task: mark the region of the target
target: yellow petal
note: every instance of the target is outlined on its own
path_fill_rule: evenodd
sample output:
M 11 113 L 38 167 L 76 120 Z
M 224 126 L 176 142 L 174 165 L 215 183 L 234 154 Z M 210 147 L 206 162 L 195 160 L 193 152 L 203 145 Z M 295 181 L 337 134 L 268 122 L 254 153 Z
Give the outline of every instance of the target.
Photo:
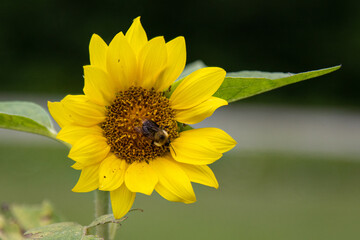
M 128 168 L 125 175 L 125 183 L 128 189 L 133 192 L 138 192 L 143 193 L 147 195 L 151 195 L 154 189 L 154 188 L 158 181 L 158 178 L 156 174 L 149 165 L 148 163 L 144 162 L 133 162 Z
M 106 71 L 106 56 L 108 47 L 106 43 L 103 41 L 101 37 L 96 34 L 93 34 L 91 39 L 90 41 L 89 48 L 90 62 L 92 66 L 98 67 Z
M 84 66 L 84 78 L 85 82 L 83 91 L 88 98 L 93 102 L 100 105 L 106 106 L 111 105 L 115 97 L 116 89 L 118 89 L 115 84 L 115 83 L 106 72 L 101 69 L 97 67 L 89 66 Z
M 190 181 L 194 182 L 208 186 L 213 187 L 217 189 L 219 185 L 214 174 L 210 168 L 208 166 L 204 165 L 193 165 L 189 164 L 179 163 L 182 169 L 183 169 L 190 179 Z
M 98 126 L 97 125 L 89 127 L 86 127 L 74 125 L 65 125 L 59 132 L 56 138 L 66 142 L 72 145 L 73 145 L 79 140 L 84 137 L 88 135 L 93 135 L 102 136 L 103 134 L 103 130 Z
M 207 138 L 209 141 L 212 147 L 216 149 L 220 152 L 223 153 L 228 151 L 232 149 L 237 143 L 233 138 L 224 131 L 220 129 L 216 128 L 200 128 L 198 129 L 194 129 L 187 131 L 183 132 L 182 135 L 183 136 L 189 135 L 189 137 L 195 135 L 200 135 Z
M 71 167 L 74 169 L 78 170 L 82 170 L 84 168 L 83 165 L 77 162 L 75 162 Z
M 59 125 L 61 128 L 67 125 L 72 123 L 72 120 L 70 115 L 66 112 L 62 103 L 63 102 L 52 102 L 48 101 L 48 108 L 50 113 L 54 119 Z
M 98 176 L 99 172 L 99 164 L 93 164 L 82 169 L 79 180 L 72 190 L 74 192 L 88 192 L 97 189 L 99 185 L 99 180 Z
M 174 91 L 170 98 L 172 108 L 177 110 L 184 109 L 188 109 L 193 107 L 207 100 L 215 93 L 222 83 L 226 74 L 226 73 L 223 69 L 215 67 L 209 67 L 200 69 L 192 73 L 184 79 Z
M 165 198 L 171 201 L 175 200 L 179 200 L 186 203 L 192 203 L 196 201 L 195 193 L 194 192 L 189 178 L 179 165 L 174 161 L 168 159 L 164 157 L 159 157 L 150 162 L 150 165 L 155 172 L 158 176 L 159 181 L 160 185 L 160 189 L 156 188 L 159 194 Z M 174 195 L 178 197 L 174 199 Z
M 105 120 L 105 107 L 90 102 L 88 98 L 84 95 L 67 95 L 62 101 L 65 112 L 67 112 L 71 119 L 77 124 L 84 126 L 92 126 L 100 123 Z
M 134 193 L 128 190 L 125 184 L 122 184 L 119 188 L 115 190 L 110 192 L 111 203 L 114 217 L 115 219 L 119 219 L 125 215 L 130 209 L 135 199 L 136 193 Z
M 119 87 L 120 88 L 115 90 L 120 91 L 126 90 L 132 85 L 137 77 L 136 69 L 137 71 L 137 61 L 136 56 L 134 52 L 129 43 L 121 31 L 113 39 L 109 45 L 107 57 L 107 67 L 109 75 L 112 77 Z
M 121 186 L 121 185 L 124 181 L 125 172 L 128 166 L 128 165 L 125 160 L 122 160 L 115 156 L 116 155 L 111 154 L 111 155 L 104 159 L 101 163 L 99 171 L 99 190 L 107 191 L 111 191 L 115 190 Z
M 164 198 L 169 201 L 176 202 L 192 203 L 193 202 L 188 202 L 184 199 L 180 198 L 179 196 L 175 194 L 165 187 L 159 182 L 158 183 L 155 187 L 156 192 Z
M 166 43 L 167 52 L 168 56 L 167 65 L 164 73 L 161 77 L 155 84 L 155 89 L 161 91 L 166 90 L 179 76 L 184 69 L 186 61 L 186 48 L 185 41 L 184 37 L 178 37 Z
M 176 113 L 176 120 L 183 123 L 190 124 L 194 124 L 198 123 L 202 121 L 206 118 L 212 115 L 215 110 L 220 107 L 228 104 L 227 101 L 220 98 L 214 97 L 210 97 L 209 99 L 189 109 L 181 110 L 177 110 Z
M 137 85 L 147 89 L 154 87 L 155 81 L 163 71 L 166 65 L 167 61 L 167 51 L 164 38 L 162 37 L 157 37 L 150 40 L 143 48 L 140 52 L 139 57 L 139 61 L 140 75 L 138 80 Z
M 130 44 L 136 55 L 138 55 L 138 54 L 143 47 L 147 42 L 148 41 L 146 33 L 142 26 L 140 21 L 140 17 L 136 17 L 138 18 L 135 18 L 132 24 L 126 33 L 125 38 L 126 36 L 126 38 Z
M 106 141 L 106 138 L 105 138 L 101 136 L 92 135 L 88 135 L 76 142 L 71 149 L 68 156 L 70 158 L 77 162 L 78 162 L 84 166 L 92 165 L 101 161 L 106 157 L 110 150 L 110 148 Z
M 212 163 L 222 157 L 222 153 L 218 150 L 213 148 L 212 144 L 210 142 L 206 137 L 193 132 L 191 129 L 187 131 L 181 132 L 179 137 L 175 139 L 171 142 L 171 146 L 170 148 L 171 154 L 175 160 L 179 162 L 197 165 L 204 165 Z

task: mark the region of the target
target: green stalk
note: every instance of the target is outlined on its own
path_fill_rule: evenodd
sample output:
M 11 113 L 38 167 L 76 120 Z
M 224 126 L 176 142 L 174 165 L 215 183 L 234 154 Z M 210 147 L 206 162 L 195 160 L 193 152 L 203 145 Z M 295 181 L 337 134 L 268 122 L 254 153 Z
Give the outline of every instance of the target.
M 95 190 L 95 218 L 97 218 L 103 215 L 104 215 L 108 214 L 109 208 L 109 192 L 105 191 Z M 108 226 L 106 224 L 102 224 L 96 227 L 96 235 L 100 237 L 104 238 L 104 240 L 108 240 L 109 238 Z
M 111 240 L 115 239 L 117 231 L 118 225 L 119 224 L 114 223 L 110 223 L 108 227 L 109 227 L 109 239 Z

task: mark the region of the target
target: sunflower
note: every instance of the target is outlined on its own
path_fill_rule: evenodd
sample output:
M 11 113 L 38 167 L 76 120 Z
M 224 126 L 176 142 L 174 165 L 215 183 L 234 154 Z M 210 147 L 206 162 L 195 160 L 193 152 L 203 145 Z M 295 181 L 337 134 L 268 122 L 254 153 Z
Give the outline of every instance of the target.
M 192 204 L 196 199 L 191 182 L 218 188 L 218 183 L 212 171 L 207 165 L 221 158 L 223 153 L 233 148 L 236 143 L 228 134 L 217 128 L 205 128 L 182 131 L 184 124 L 195 124 L 210 116 L 218 107 L 228 105 L 225 100 L 212 96 L 222 84 L 226 73 L 223 69 L 215 67 L 207 67 L 196 71 L 184 78 L 176 88 L 170 89 L 171 84 L 182 74 L 186 60 L 185 41 L 183 37 L 178 37 L 166 43 L 163 37 L 155 37 L 149 41 L 138 16 L 125 34 L 119 32 L 108 45 L 95 33 L 92 37 L 89 45 L 90 65 L 84 67 L 84 95 L 68 95 L 59 102 L 49 102 L 48 107 L 51 114 L 61 128 L 57 138 L 68 143 L 72 146 L 68 156 L 75 161 L 73 168 L 81 171 L 78 182 L 72 190 L 76 192 L 87 192 L 97 189 L 109 192 L 115 219 L 121 218 L 128 212 L 134 201 L 136 193 L 151 195 L 154 190 L 167 200 Z

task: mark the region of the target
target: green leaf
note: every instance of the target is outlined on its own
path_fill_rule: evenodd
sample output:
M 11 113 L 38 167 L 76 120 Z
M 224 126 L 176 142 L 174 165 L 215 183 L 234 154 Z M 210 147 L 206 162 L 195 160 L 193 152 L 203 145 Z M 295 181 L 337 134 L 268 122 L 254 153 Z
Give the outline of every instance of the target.
M 37 227 L 42 226 L 61 221 L 61 217 L 55 212 L 53 207 L 48 201 L 44 201 L 41 205 L 30 205 L 10 204 L 9 209 L 11 214 L 22 229 L 29 229 Z
M 181 132 L 194 129 L 194 128 L 187 124 L 182 123 L 178 122 L 177 122 L 179 130 L 179 132 Z
M 337 66 L 295 74 L 291 73 L 252 71 L 243 71 L 227 73 L 223 83 L 214 95 L 215 96 L 227 100 L 228 102 L 232 102 L 256 95 L 268 91 L 294 83 L 313 78 L 338 70 L 342 65 Z M 186 76 L 199 69 L 207 67 L 202 61 L 199 60 L 187 65 L 180 76 L 171 86 L 170 91 L 165 92 L 165 96 L 169 98 L 177 87 L 183 80 Z
M 96 226 L 111 223 L 120 223 L 126 220 L 129 217 L 124 217 L 120 219 L 114 219 L 114 218 L 113 214 L 106 214 L 108 215 L 103 215 L 95 219 L 92 223 L 87 226 L 87 228 L 91 228 Z
M 341 65 L 337 66 L 295 74 L 291 73 L 279 73 L 277 72 L 273 73 L 256 71 L 243 71 L 231 73 L 228 73 L 225 78 L 223 83 L 218 90 L 213 96 L 227 100 L 228 102 L 232 102 L 256 95 L 271 90 L 294 83 L 313 78 L 332 72 L 339 69 Z
M 86 235 L 86 228 L 77 223 L 71 222 L 65 222 L 61 223 L 58 223 L 32 229 L 26 232 L 24 235 L 26 239 L 30 239 L 53 240 L 60 240 L 64 239 L 71 240 L 79 240 L 83 239 L 92 240 L 99 240 L 103 239 L 92 235 Z
M 39 227 L 61 221 L 61 219 L 57 213 L 54 210 L 52 206 L 49 202 L 45 201 L 40 205 L 14 204 L 4 204 L 0 212 L 0 239 L 9 240 L 23 240 L 23 232 L 31 228 Z
M 71 222 L 62 222 L 32 229 L 24 233 L 25 239 L 57 240 L 64 240 L 62 239 L 71 240 L 101 240 L 104 239 L 93 235 L 88 235 L 87 230 L 88 232 L 88 227 L 85 227 L 77 223 Z
M 56 134 L 49 115 L 42 107 L 34 103 L 30 102 L 12 101 L 6 102 L 0 102 L 0 128 L 4 128 L 28 132 L 43 135 L 48 137 L 55 138 Z
M 77 223 L 71 222 L 66 222 L 53 224 L 32 229 L 24 233 L 25 239 L 57 240 L 55 239 L 80 240 L 97 240 L 104 239 L 88 234 L 90 229 L 99 225 L 108 224 L 116 224 L 117 227 L 122 222 L 128 218 L 127 216 L 120 219 L 114 219 L 113 214 L 108 214 L 99 217 L 95 219 L 92 223 L 87 226 L 83 226 Z M 138 209 L 133 209 L 128 212 L 139 210 L 139 212 L 144 210 Z
M 22 230 L 18 224 L 16 224 L 16 222 L 11 219 L 7 219 L 7 217 L 5 217 L 5 215 L 0 214 L 0 239 L 3 240 L 23 240 L 23 237 L 21 232 Z

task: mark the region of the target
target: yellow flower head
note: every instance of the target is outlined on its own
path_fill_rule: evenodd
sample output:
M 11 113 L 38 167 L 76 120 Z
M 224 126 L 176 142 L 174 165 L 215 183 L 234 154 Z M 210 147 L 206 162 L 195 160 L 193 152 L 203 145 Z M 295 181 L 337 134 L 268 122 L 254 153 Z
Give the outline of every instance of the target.
M 108 45 L 96 34 L 92 36 L 89 47 L 90 53 L 90 65 L 84 67 L 84 95 L 67 95 L 61 102 L 48 102 L 49 111 L 62 129 L 58 134 L 57 138 L 73 145 L 68 156 L 76 162 L 72 167 L 82 172 L 73 192 L 86 192 L 94 190 L 109 191 L 115 218 L 120 218 L 128 212 L 134 201 L 137 192 L 151 195 L 154 189 L 167 200 L 188 203 L 196 201 L 191 181 L 217 188 L 219 184 L 208 165 L 221 158 L 222 154 L 235 146 L 236 142 L 225 132 L 216 128 L 208 128 L 196 129 L 180 132 L 179 124 L 195 124 L 210 116 L 219 107 L 228 104 L 225 100 L 212 96 L 222 83 L 226 73 L 222 68 L 209 67 L 198 70 L 187 76 L 168 97 L 165 93 L 182 72 L 186 61 L 185 41 L 183 37 L 178 37 L 166 43 L 163 37 L 148 39 L 138 16 L 125 34 L 119 32 Z

